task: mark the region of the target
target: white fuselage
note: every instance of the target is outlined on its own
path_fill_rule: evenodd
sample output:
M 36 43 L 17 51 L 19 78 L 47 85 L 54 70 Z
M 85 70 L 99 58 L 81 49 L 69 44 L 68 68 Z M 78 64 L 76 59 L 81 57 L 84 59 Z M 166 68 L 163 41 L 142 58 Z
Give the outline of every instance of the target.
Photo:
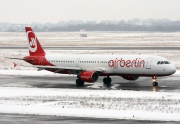
M 72 67 L 87 68 L 85 69 L 91 68 L 89 69 L 93 70 L 102 69 L 104 74 L 119 75 L 131 75 L 148 76 L 152 76 L 156 75 L 157 76 L 166 76 L 175 73 L 176 69 L 167 59 L 159 56 L 145 55 L 109 55 L 91 54 L 93 55 L 87 54 L 54 54 L 50 55 L 44 55 L 47 60 L 47 61 L 56 66 L 62 66 L 71 68 Z

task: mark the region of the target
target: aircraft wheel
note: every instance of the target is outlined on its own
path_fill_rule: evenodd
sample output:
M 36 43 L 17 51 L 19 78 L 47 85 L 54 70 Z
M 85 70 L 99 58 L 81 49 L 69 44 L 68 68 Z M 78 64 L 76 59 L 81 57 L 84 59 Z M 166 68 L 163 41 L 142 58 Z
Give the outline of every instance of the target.
M 158 86 L 158 82 L 153 82 L 153 86 Z
M 103 83 L 106 84 L 107 80 L 107 78 L 103 78 Z
M 84 86 L 84 81 L 80 80 L 82 79 L 77 79 L 76 82 L 76 86 Z
M 112 80 L 110 80 L 112 79 L 108 77 L 103 79 L 104 84 L 109 85 L 110 85 Z

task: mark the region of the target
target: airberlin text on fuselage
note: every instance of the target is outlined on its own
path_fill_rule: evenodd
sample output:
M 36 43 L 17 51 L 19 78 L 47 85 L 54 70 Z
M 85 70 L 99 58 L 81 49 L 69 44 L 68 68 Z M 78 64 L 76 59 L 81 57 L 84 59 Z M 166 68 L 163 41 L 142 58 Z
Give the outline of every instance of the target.
M 119 59 L 116 58 L 115 60 L 110 60 L 108 63 L 109 67 L 129 67 L 127 68 L 133 67 L 140 68 L 144 68 L 145 62 L 146 61 L 139 59 L 141 58 L 137 58 L 133 60 L 124 60 L 123 58 Z

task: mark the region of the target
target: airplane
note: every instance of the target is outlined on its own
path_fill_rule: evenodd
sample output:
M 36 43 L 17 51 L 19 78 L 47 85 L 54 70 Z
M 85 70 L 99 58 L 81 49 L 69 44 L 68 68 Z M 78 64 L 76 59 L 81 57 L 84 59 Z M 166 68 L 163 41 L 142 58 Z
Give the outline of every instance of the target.
M 27 35 L 28 43 L 29 55 L 20 60 L 23 60 L 29 63 L 34 67 L 38 68 L 38 71 L 45 70 L 50 71 L 55 73 L 66 74 L 73 74 L 77 75 L 76 84 L 78 86 L 83 86 L 85 81 L 86 82 L 93 83 L 97 81 L 99 77 L 100 76 L 104 76 L 103 81 L 103 83 L 108 85 L 111 84 L 111 80 L 110 76 L 119 76 L 127 80 L 133 81 L 138 79 L 140 76 L 152 77 L 152 85 L 154 86 L 158 86 L 157 77 L 162 76 L 168 76 L 173 74 L 177 71 L 176 70 L 175 66 L 170 63 L 170 61 L 165 58 L 160 56 L 148 55 L 109 55 L 91 54 L 93 55 L 85 54 L 49 54 L 51 55 L 46 54 L 36 36 L 31 28 L 32 27 L 25 27 L 25 28 Z

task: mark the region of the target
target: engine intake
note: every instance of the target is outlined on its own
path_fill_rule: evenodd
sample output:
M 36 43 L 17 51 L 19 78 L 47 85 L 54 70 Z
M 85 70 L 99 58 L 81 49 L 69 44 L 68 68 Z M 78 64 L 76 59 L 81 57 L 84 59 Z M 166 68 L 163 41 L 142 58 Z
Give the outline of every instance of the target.
M 123 76 L 121 77 L 127 80 L 136 80 L 140 77 L 138 76 L 124 75 L 126 76 Z
M 80 73 L 79 78 L 82 80 L 86 82 L 93 82 L 97 81 L 97 80 L 99 76 L 100 75 L 96 72 L 92 71 L 84 71 Z

